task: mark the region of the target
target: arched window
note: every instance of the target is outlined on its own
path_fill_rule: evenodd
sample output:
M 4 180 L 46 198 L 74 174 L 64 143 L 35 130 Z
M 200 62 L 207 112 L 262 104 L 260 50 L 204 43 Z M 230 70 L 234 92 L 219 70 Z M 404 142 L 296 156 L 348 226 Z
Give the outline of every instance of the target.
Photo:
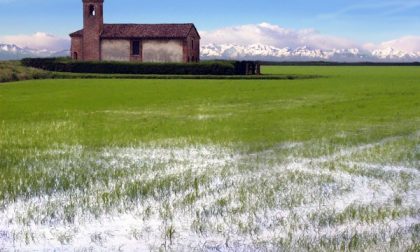
M 94 5 L 89 5 L 89 16 L 95 16 L 96 15 L 96 11 Z
M 78 54 L 79 53 L 75 52 L 73 54 L 73 59 L 76 60 L 78 59 Z

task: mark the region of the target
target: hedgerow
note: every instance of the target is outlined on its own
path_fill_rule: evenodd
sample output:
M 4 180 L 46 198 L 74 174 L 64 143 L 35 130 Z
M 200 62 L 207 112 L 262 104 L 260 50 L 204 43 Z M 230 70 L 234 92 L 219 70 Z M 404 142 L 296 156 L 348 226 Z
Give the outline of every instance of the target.
M 72 61 L 68 59 L 58 58 L 27 58 L 22 60 L 22 65 L 50 71 L 60 72 L 83 73 L 112 74 L 145 74 L 168 75 L 235 75 L 240 74 L 238 71 L 237 62 L 229 61 L 218 61 L 198 63 L 144 63 L 122 62 L 92 62 Z

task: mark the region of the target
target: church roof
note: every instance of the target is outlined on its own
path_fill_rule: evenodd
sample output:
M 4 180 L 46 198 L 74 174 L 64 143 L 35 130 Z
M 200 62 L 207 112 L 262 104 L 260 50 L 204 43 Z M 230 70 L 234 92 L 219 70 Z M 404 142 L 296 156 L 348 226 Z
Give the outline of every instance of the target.
M 100 38 L 186 38 L 189 34 L 192 29 L 193 29 L 198 33 L 194 25 L 190 23 L 188 24 L 104 24 L 103 31 Z M 70 34 L 71 37 L 83 36 L 83 29 Z

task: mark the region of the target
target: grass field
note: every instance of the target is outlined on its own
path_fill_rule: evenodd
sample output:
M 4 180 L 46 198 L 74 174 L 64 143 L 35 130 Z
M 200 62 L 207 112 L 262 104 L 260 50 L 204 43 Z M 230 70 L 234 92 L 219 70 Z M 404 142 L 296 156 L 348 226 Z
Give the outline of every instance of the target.
M 418 251 L 420 240 L 420 67 L 264 67 L 265 74 L 319 75 L 323 78 L 288 80 L 117 80 L 104 79 L 38 80 L 0 84 L 0 250 L 90 250 L 253 251 L 257 250 L 316 251 L 355 250 Z
M 22 80 L 37 79 L 42 79 L 51 76 L 49 72 L 33 68 L 24 67 L 19 61 L 0 61 L 0 83 L 14 81 Z

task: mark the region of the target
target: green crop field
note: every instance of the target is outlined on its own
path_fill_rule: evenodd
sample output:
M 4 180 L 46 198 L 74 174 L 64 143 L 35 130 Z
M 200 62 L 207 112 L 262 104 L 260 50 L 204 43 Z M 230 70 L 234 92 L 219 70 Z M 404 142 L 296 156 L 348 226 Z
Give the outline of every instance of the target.
M 339 250 L 396 251 L 419 251 L 420 244 L 420 67 L 267 67 L 262 68 L 265 74 L 323 76 L 319 78 L 287 80 L 159 80 L 97 79 L 35 80 L 0 84 L 0 251 L 19 250 L 87 250 L 260 251 L 335 251 Z

